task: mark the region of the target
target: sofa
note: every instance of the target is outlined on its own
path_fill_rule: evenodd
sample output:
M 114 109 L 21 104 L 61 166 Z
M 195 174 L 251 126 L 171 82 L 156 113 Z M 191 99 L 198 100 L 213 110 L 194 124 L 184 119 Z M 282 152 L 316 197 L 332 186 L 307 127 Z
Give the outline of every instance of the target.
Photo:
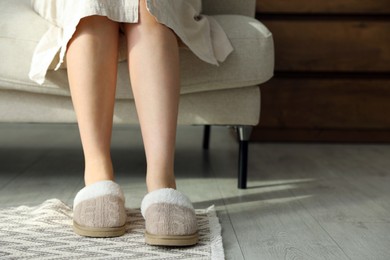
M 178 125 L 205 125 L 204 149 L 207 149 L 210 126 L 216 125 L 231 126 L 237 129 L 239 140 L 239 188 L 246 188 L 248 141 L 252 127 L 259 123 L 260 107 L 260 90 L 258 86 L 272 78 L 274 67 L 274 50 L 272 34 L 261 22 L 255 19 L 255 0 L 203 0 L 203 14 L 212 15 L 224 29 L 232 45 L 234 50 L 219 67 L 202 61 L 186 48 L 180 48 L 181 80 L 181 94 Z M 0 122 L 17 123 L 76 123 L 76 118 L 71 101 L 66 69 L 48 71 L 46 83 L 39 85 L 30 80 L 28 76 L 32 54 L 38 42 L 49 26 L 49 22 L 43 19 L 30 8 L 30 0 L 0 0 Z M 114 124 L 138 124 L 137 116 L 131 89 L 126 61 L 121 61 L 118 67 L 118 78 L 114 119 Z

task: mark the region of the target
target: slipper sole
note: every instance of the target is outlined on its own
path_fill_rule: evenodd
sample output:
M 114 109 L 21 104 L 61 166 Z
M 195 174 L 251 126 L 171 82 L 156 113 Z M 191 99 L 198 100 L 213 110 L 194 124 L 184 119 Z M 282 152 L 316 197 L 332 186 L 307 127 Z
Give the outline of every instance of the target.
M 167 246 L 191 246 L 197 244 L 199 240 L 199 234 L 197 233 L 191 235 L 177 236 L 165 236 L 149 234 L 148 232 L 145 232 L 145 242 L 150 245 Z
M 100 228 L 87 227 L 79 225 L 75 222 L 73 222 L 73 229 L 75 233 L 82 236 L 91 237 L 117 237 L 122 235 L 125 234 L 126 230 L 126 226 L 124 225 L 120 227 Z

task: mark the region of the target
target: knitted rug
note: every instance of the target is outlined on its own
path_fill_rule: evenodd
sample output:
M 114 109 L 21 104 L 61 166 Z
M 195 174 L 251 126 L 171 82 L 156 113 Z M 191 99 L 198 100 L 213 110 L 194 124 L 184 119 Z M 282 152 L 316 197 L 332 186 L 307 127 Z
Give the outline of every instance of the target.
M 196 210 L 200 236 L 200 241 L 196 246 L 188 247 L 160 247 L 145 245 L 144 240 L 144 220 L 139 209 L 127 209 L 127 231 L 125 235 L 117 238 L 89 238 L 76 235 L 72 229 L 72 209 L 59 200 L 52 199 L 34 207 L 24 206 L 0 209 L 0 259 L 128 259 L 224 259 L 220 225 L 214 207 L 202 210 Z

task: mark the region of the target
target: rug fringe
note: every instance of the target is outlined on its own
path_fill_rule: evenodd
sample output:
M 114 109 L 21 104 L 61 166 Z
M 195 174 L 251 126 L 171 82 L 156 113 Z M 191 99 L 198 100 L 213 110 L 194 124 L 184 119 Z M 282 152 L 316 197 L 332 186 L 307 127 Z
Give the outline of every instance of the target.
M 221 226 L 218 218 L 216 214 L 215 206 L 213 205 L 206 209 L 206 211 L 209 219 L 210 232 L 211 248 L 211 259 L 214 260 L 224 260 L 225 256 L 223 247 L 221 231 Z

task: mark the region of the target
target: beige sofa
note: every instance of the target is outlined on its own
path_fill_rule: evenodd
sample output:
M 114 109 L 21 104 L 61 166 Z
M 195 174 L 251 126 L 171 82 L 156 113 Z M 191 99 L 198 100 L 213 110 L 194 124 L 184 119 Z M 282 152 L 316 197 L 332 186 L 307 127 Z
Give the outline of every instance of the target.
M 246 167 L 248 138 L 251 131 L 251 127 L 258 124 L 260 109 L 260 93 L 258 85 L 267 81 L 273 76 L 274 60 L 273 40 L 272 35 L 262 23 L 254 19 L 255 9 L 255 0 L 203 0 L 203 13 L 214 17 L 225 30 L 234 48 L 234 52 L 229 55 L 225 62 L 218 67 L 199 60 L 192 52 L 184 48 L 180 49 L 181 69 L 181 81 L 182 85 L 179 118 L 179 124 L 190 125 L 223 125 L 237 127 L 240 139 L 239 188 L 246 188 Z M 43 86 L 37 85 L 28 78 L 29 68 L 33 51 L 40 38 L 48 28 L 48 22 L 36 14 L 30 7 L 30 0 L 0 0 L 0 122 L 53 123 L 75 123 L 76 119 L 69 92 L 66 70 L 48 71 L 47 80 Z M 138 120 L 132 96 L 126 62 L 120 62 L 119 67 L 117 93 L 114 120 L 114 124 L 137 124 Z M 209 127 L 206 127 L 204 148 L 207 148 Z

